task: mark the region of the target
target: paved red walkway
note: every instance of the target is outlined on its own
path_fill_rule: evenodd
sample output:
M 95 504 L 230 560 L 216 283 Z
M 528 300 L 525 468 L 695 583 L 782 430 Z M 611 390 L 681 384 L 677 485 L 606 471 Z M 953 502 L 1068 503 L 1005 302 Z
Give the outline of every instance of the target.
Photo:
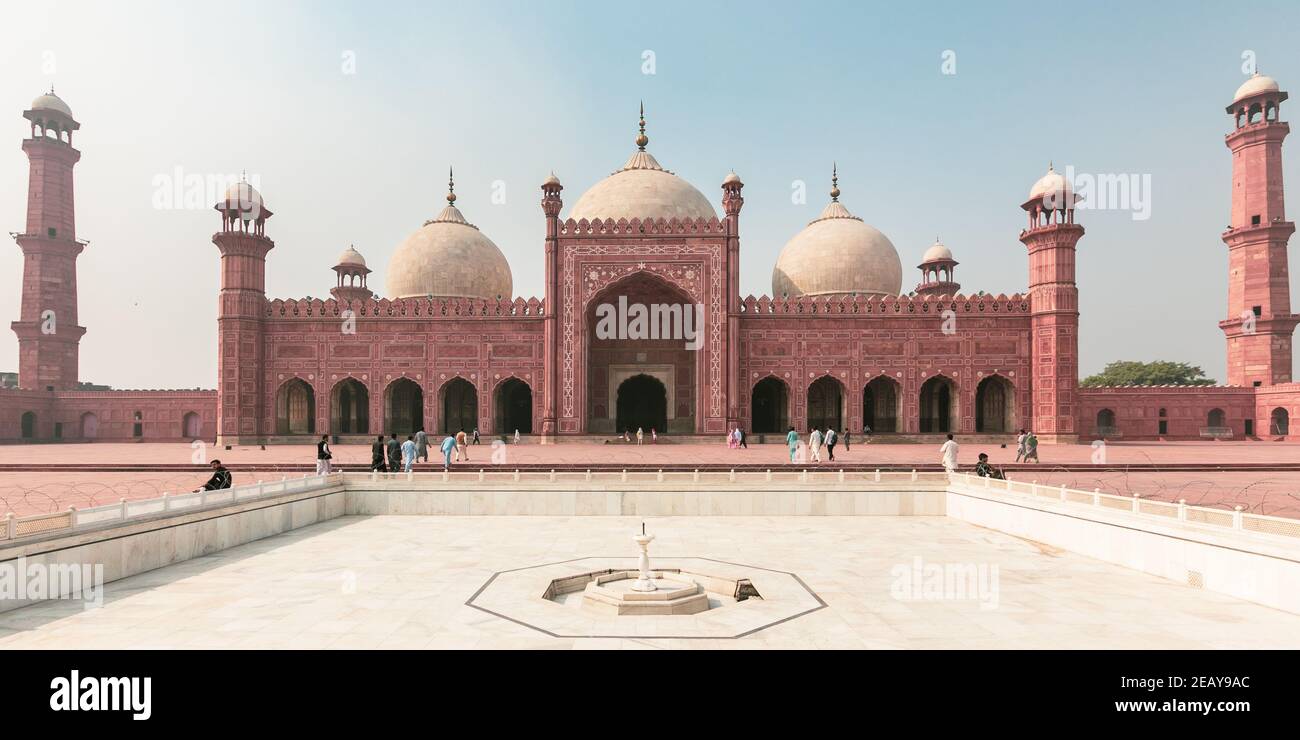
M 1012 478 L 1127 495 L 1133 493 L 1165 500 L 1187 499 L 1188 503 L 1228 507 L 1243 505 L 1248 511 L 1300 517 L 1300 471 L 1273 472 L 1065 471 L 1056 466 L 1093 463 L 1094 449 L 1086 445 L 1044 445 L 1040 447 L 1041 469 L 1013 473 Z M 72 505 L 83 507 L 192 489 L 206 479 L 206 474 L 191 472 L 0 472 L 0 513 L 11 510 L 20 515 L 62 509 Z M 510 464 L 640 464 L 686 465 L 707 463 L 781 465 L 788 459 L 784 445 L 766 445 L 731 451 L 723 445 L 671 445 L 525 444 L 498 449 L 498 461 Z M 1181 442 L 1154 444 L 1110 444 L 1105 451 L 1108 464 L 1300 463 L 1300 444 L 1261 442 Z M 0 464 L 110 463 L 191 464 L 194 451 L 185 443 L 99 444 L 0 446 Z M 306 446 L 207 448 L 208 460 L 215 456 L 240 467 L 255 466 L 259 472 L 239 471 L 236 482 L 280 478 L 279 466 L 314 463 L 315 448 Z M 871 443 L 837 451 L 837 460 L 860 465 L 931 465 L 939 462 L 936 445 Z M 1014 448 L 964 444 L 958 459 L 963 466 L 973 465 L 979 452 L 987 451 L 995 464 L 1014 460 Z M 334 446 L 335 462 L 368 465 L 370 453 L 366 445 Z M 492 462 L 493 449 L 488 445 L 470 447 L 471 462 Z

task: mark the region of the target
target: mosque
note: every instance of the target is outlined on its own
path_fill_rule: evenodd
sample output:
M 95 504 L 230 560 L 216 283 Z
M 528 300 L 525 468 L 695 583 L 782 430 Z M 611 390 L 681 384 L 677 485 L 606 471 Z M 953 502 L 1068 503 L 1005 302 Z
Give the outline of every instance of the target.
M 633 152 L 618 170 L 585 190 L 566 211 L 565 187 L 553 174 L 540 184 L 546 286 L 543 298 L 514 297 L 511 267 L 500 250 L 462 211 L 450 180 L 446 206 L 400 244 L 387 267 L 382 297 L 368 282 L 370 267 L 354 247 L 337 257 L 330 299 L 273 299 L 265 294 L 266 269 L 298 269 L 274 262 L 268 202 L 246 181 L 233 185 L 216 205 L 221 227 L 212 238 L 220 258 L 217 388 L 209 391 L 86 390 L 79 385 L 76 259 L 87 243 L 77 238 L 73 194 L 76 118 L 54 91 L 36 98 L 24 113 L 32 133 L 22 144 L 31 164 L 26 226 L 15 238 L 25 257 L 20 318 L 11 324 L 19 340 L 18 388 L 0 390 L 0 439 L 9 441 L 214 439 L 224 445 L 304 441 L 325 433 L 353 442 L 378 433 L 480 431 L 485 435 L 523 434 L 546 441 L 608 437 L 636 427 L 676 436 L 720 435 L 737 426 L 755 434 L 830 427 L 910 438 L 947 433 L 1001 435 L 1032 427 L 1046 443 L 1104 438 L 1286 438 L 1290 415 L 1300 410 L 1300 386 L 1292 382 L 1292 333 L 1299 320 L 1288 305 L 1287 244 L 1295 226 L 1284 215 L 1280 146 L 1290 129 L 1278 114 L 1287 94 L 1269 77 L 1256 74 L 1238 89 L 1227 110 L 1234 124 L 1225 141 L 1233 157 L 1231 225 L 1221 236 L 1228 249 L 1227 386 L 1079 389 L 1077 251 L 1084 229 L 1075 219 L 1076 196 L 1066 178 L 1050 169 L 1032 184 L 1021 204 L 1029 279 L 1023 295 L 961 292 L 953 252 L 937 241 L 920 256 L 918 284 L 905 288 L 902 258 L 889 238 L 854 214 L 834 175 L 826 207 L 785 245 L 772 270 L 772 296 L 742 296 L 738 282 L 744 183 L 734 172 L 722 178 L 712 197 L 665 168 L 649 150 L 643 113 Z M 596 330 L 598 309 L 612 304 L 650 307 L 693 306 L 701 312 L 695 343 L 654 331 L 649 338 L 609 337 Z

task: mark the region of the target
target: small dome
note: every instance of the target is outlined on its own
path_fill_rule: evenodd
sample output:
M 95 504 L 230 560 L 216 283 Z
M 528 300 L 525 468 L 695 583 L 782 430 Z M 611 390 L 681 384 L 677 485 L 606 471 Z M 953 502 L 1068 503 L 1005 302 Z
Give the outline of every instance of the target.
M 724 179 L 723 184 L 725 185 L 737 183 L 741 183 L 741 180 L 737 174 L 732 170 Z
M 419 297 L 430 295 L 435 297 L 512 298 L 513 289 L 511 272 L 508 262 L 497 246 L 474 226 L 468 223 L 455 205 L 447 205 L 437 218 L 426 223 L 399 246 L 388 264 L 386 279 L 387 293 L 394 298 Z
M 644 109 L 641 110 L 640 133 L 636 139 L 637 149 L 621 169 L 590 188 L 577 200 L 568 217 L 575 220 L 618 219 L 665 219 L 694 220 L 702 218 L 716 219 L 716 213 L 711 203 L 701 192 L 684 180 L 662 168 L 655 158 L 644 149 L 650 140 L 645 134 Z
M 1238 101 L 1246 97 L 1267 92 L 1278 92 L 1280 89 L 1278 84 L 1273 78 L 1256 72 L 1244 83 L 1238 88 L 1234 96 L 1234 102 Z
M 543 182 L 543 186 L 548 186 L 561 185 L 560 181 L 556 175 L 552 172 Z
M 265 204 L 261 195 L 248 181 L 242 180 L 229 186 L 226 190 L 222 201 L 226 208 L 236 210 L 250 210 L 261 207 Z
M 952 261 L 953 257 L 952 252 L 944 245 L 940 241 L 936 240 L 936 242 L 924 253 L 922 262 L 925 263 L 937 261 Z
M 1034 183 L 1029 193 L 1029 200 L 1036 199 L 1046 195 L 1064 194 L 1067 198 L 1073 193 L 1071 184 L 1050 165 L 1047 173 Z
M 343 252 L 339 257 L 336 264 L 340 266 L 347 265 L 356 265 L 361 267 L 365 267 L 366 263 L 364 258 L 351 244 L 348 249 Z
M 31 105 L 31 110 L 54 110 L 72 119 L 73 115 L 69 107 L 61 98 L 54 94 L 53 89 L 48 93 L 44 94 L 34 99 Z
M 884 234 L 851 214 L 836 198 L 826 206 L 819 218 L 812 221 L 786 244 L 779 256 L 773 271 L 772 284 L 774 297 L 805 295 L 856 294 L 898 295 L 901 291 L 902 277 L 901 261 L 893 244 Z

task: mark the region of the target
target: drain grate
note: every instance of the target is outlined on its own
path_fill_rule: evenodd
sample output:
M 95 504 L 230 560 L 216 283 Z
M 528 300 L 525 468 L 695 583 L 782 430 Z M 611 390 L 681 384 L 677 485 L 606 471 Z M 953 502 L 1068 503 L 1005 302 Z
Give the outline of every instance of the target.
M 1200 571 L 1188 570 L 1187 573 L 1187 585 L 1193 588 L 1200 589 L 1204 588 L 1204 582 L 1203 575 Z

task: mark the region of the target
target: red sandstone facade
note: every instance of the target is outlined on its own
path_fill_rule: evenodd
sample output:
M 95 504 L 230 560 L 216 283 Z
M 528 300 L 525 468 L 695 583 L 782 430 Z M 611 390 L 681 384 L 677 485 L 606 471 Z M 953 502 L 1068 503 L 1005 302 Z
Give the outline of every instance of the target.
M 1082 235 L 1068 187 L 1053 190 L 1050 171 L 1025 203 L 1028 290 L 1023 296 L 951 295 L 956 288 L 951 254 L 921 264 L 922 281 L 915 296 L 742 297 L 738 283 L 743 183 L 733 174 L 722 183 L 720 219 L 561 220 L 563 186 L 552 176 L 542 187 L 545 298 L 376 298 L 366 285 L 365 261 L 341 260 L 330 300 L 268 299 L 264 281 L 275 243 L 265 233 L 272 213 L 253 189 L 239 185 L 218 205 L 222 227 L 212 238 L 220 257 L 217 388 L 213 391 L 77 391 L 76 257 L 86 244 L 75 239 L 72 170 L 81 155 L 70 144 L 78 125 L 67 110 L 29 109 L 33 137 L 22 144 L 31 162 L 27 229 L 16 238 L 25 256 L 21 318 L 12 324 L 20 342 L 20 389 L 0 391 L 0 440 L 213 439 L 225 445 L 300 440 L 327 433 L 357 440 L 380 433 L 480 431 L 485 435 L 614 436 L 633 419 L 673 435 L 719 435 L 736 426 L 758 433 L 831 426 L 881 434 L 1002 434 L 1033 427 L 1044 441 L 1072 442 L 1082 438 L 1288 437 L 1290 415 L 1300 411 L 1300 384 L 1291 383 L 1291 334 L 1300 317 L 1290 312 L 1286 247 L 1294 225 L 1284 219 L 1280 147 L 1289 129 L 1277 116 L 1286 93 L 1258 84 L 1228 107 L 1237 125 L 1226 141 L 1233 155 L 1232 226 L 1223 236 L 1229 252 L 1228 387 L 1079 389 L 1078 384 L 1078 293 L 1074 263 Z M 698 350 L 669 339 L 613 339 L 596 336 L 598 304 L 618 300 L 703 306 Z

